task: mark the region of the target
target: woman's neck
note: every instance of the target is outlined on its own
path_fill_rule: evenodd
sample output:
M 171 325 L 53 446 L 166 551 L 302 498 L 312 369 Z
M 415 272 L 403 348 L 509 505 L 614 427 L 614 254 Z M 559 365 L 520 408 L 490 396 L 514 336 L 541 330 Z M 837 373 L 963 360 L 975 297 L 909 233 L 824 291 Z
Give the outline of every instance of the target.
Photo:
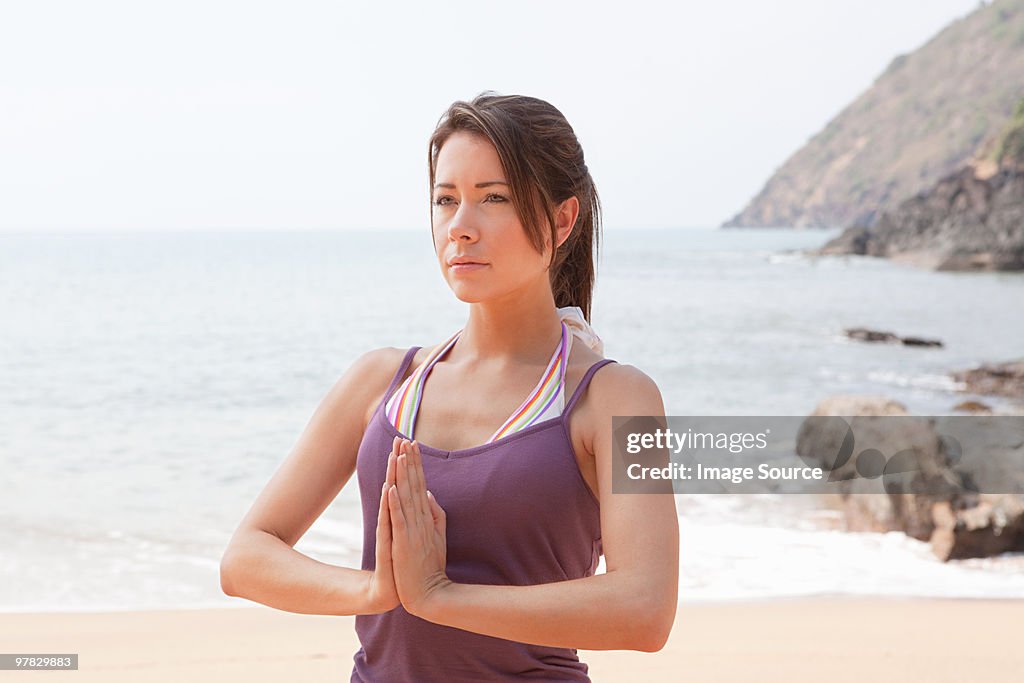
M 549 292 L 545 301 L 543 297 L 531 300 L 527 297 L 518 297 L 513 301 L 502 302 L 492 301 L 471 304 L 469 319 L 450 355 L 455 362 L 475 366 L 484 363 L 505 366 L 524 364 L 546 364 L 550 358 L 551 351 L 559 342 L 562 332 L 561 321 Z

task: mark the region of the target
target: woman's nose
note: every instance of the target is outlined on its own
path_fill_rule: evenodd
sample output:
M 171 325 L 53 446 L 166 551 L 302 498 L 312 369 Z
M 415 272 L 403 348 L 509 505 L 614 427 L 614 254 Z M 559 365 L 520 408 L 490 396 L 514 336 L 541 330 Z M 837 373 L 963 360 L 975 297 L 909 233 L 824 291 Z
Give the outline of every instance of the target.
M 448 228 L 448 235 L 450 240 L 475 240 L 478 236 L 471 210 L 468 202 L 464 202 L 458 209 L 453 216 Z

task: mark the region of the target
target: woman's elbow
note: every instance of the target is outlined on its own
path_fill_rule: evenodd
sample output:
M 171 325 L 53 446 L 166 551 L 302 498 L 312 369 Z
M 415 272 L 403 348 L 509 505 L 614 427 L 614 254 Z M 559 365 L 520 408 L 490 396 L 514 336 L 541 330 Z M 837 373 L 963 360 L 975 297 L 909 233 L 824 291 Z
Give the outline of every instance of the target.
M 221 559 L 219 569 L 221 590 L 225 595 L 233 597 L 240 597 L 239 589 L 237 585 L 238 567 L 239 562 L 237 556 L 237 550 L 230 546 L 225 551 Z
M 219 571 L 220 577 L 220 582 L 221 590 L 225 595 L 235 597 L 235 594 L 232 586 L 229 568 L 230 566 L 227 561 L 228 557 L 226 553 L 221 559 Z
M 643 627 L 636 630 L 636 634 L 639 639 L 634 649 L 644 652 L 653 653 L 662 650 L 667 643 L 674 624 L 676 609 L 676 605 L 663 603 L 646 609 L 642 621 Z
M 638 651 L 649 653 L 654 653 L 662 650 L 667 643 L 669 637 L 670 629 L 650 629 L 646 636 L 635 648 Z

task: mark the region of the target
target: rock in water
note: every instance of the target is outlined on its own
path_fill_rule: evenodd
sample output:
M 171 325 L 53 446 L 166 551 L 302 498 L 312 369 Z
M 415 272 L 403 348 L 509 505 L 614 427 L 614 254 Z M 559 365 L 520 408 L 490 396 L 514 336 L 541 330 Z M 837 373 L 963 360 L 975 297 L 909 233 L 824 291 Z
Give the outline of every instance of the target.
M 942 347 L 943 343 L 939 340 L 916 337 L 903 337 L 901 340 L 904 345 L 912 346 L 931 347 Z
M 986 364 L 976 368 L 953 372 L 952 376 L 955 381 L 963 383 L 965 391 L 977 394 L 997 395 L 1013 398 L 1024 398 L 1024 359 L 997 364 Z
M 992 408 L 987 404 L 977 401 L 969 400 L 967 401 L 963 401 L 953 406 L 953 410 L 961 412 L 973 413 L 992 414 Z
M 887 343 L 899 341 L 899 337 L 892 332 L 868 329 L 869 328 L 848 328 L 843 331 L 847 337 L 860 341 L 873 342 L 882 342 Z
M 1024 496 L 1017 494 L 978 493 L 973 491 L 1024 490 L 1024 440 L 1018 430 L 997 430 L 994 418 L 921 418 L 909 416 L 903 405 L 881 396 L 846 396 L 832 396 L 820 402 L 798 433 L 796 451 L 804 459 L 815 459 L 838 475 L 840 494 L 826 497 L 827 502 L 843 511 L 848 531 L 901 531 L 915 538 L 930 541 L 935 554 L 943 560 L 991 555 L 1013 550 L 1024 550 Z M 878 480 L 864 477 L 858 457 L 872 448 L 887 458 L 897 454 L 908 458 L 912 467 L 884 483 L 884 491 Z M 955 458 L 942 434 L 961 432 L 966 419 L 974 435 L 967 442 L 986 455 L 958 463 L 957 471 L 951 468 Z M 856 444 L 849 460 L 837 469 L 826 454 L 836 454 L 848 431 L 843 422 L 815 418 L 842 417 L 853 429 Z
M 989 556 L 1021 549 L 1024 544 L 1024 501 L 1018 496 L 981 494 L 972 506 L 956 510 L 950 502 L 936 503 L 932 508 L 934 528 L 931 538 L 932 551 L 942 560 Z
M 889 342 L 900 342 L 905 345 L 911 346 L 934 347 L 942 347 L 943 343 L 939 340 L 920 338 L 922 337 L 900 337 L 891 332 L 874 330 L 867 328 L 848 328 L 843 331 L 847 336 L 858 341 L 891 343 Z

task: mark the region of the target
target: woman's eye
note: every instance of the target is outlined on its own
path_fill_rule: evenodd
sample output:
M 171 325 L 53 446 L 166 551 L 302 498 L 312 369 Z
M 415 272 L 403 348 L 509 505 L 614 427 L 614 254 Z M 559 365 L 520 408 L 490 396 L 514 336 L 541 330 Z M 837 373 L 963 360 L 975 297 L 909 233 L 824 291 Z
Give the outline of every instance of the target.
M 509 201 L 507 197 L 499 194 L 492 193 L 485 197 L 485 201 L 495 203 L 503 203 Z M 450 196 L 440 196 L 432 202 L 436 206 L 446 206 L 455 202 Z

